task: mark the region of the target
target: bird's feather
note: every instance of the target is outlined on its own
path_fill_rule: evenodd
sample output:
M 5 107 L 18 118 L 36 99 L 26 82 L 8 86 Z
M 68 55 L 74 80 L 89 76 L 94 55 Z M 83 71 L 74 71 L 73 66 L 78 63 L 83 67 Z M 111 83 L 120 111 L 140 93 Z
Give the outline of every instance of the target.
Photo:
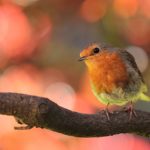
M 144 101 L 150 101 L 150 97 L 146 95 L 143 93 L 140 94 L 140 99 Z

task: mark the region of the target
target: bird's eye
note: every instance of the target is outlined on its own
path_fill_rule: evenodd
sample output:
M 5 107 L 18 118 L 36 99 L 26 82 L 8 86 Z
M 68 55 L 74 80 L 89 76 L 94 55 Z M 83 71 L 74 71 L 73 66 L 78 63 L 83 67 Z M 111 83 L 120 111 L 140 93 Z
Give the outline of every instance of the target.
M 100 49 L 97 47 L 93 49 L 94 54 L 99 53 Z

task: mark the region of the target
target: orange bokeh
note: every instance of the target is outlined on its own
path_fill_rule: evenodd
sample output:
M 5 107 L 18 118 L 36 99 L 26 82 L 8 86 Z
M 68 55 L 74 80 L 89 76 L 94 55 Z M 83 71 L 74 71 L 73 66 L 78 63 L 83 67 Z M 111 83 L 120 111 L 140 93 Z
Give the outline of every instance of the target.
M 3 135 L 3 137 L 0 137 L 0 148 L 4 149 L 5 150 L 18 150 L 16 149 L 23 150 L 42 150 L 40 149 L 49 150 L 49 149 L 56 150 L 66 150 L 66 148 L 62 141 L 56 140 L 51 136 L 47 136 L 47 134 L 43 134 L 43 132 L 40 132 L 40 129 L 31 129 L 33 130 L 19 131 L 15 131 L 11 133 Z M 49 130 L 48 132 L 50 132 Z
M 114 10 L 118 16 L 125 18 L 127 18 L 135 15 L 138 9 L 139 4 L 138 1 L 139 0 L 114 0 L 114 5 L 113 3 Z
M 46 89 L 48 87 L 49 85 L 49 84 L 57 82 L 67 82 L 67 80 L 63 72 L 56 68 L 46 68 L 42 70 L 42 78 Z
M 14 132 L 14 126 L 17 126 L 18 124 L 14 118 L 13 116 L 1 115 L 0 116 L 1 127 L 0 130 L 0 138 L 7 134 L 9 134 L 13 132 Z M 1 146 L 1 142 L 0 144 Z
M 124 32 L 123 32 L 127 40 L 136 45 L 145 45 L 149 44 L 150 40 L 150 30 L 148 21 L 147 21 L 142 18 L 135 18 L 131 20 L 129 20 L 131 21 L 127 23 L 124 27 Z
M 140 0 L 140 9 L 142 14 L 149 19 L 150 19 L 150 0 Z
M 51 35 L 52 27 L 52 23 L 49 16 L 48 16 L 44 13 L 39 13 L 34 16 L 35 18 L 36 19 L 32 21 L 34 34 L 34 39 L 32 41 L 33 45 L 32 47 L 34 48 L 39 46 L 44 43 L 44 42 L 49 40 Z
M 0 79 L 0 91 L 3 92 L 17 92 L 41 96 L 43 91 L 42 83 L 41 81 L 40 72 L 34 66 L 26 64 L 18 66 L 13 66 L 7 69 L 1 74 Z
M 0 6 L 0 51 L 1 49 L 0 53 L 6 57 L 10 57 L 11 58 L 15 57 L 19 55 L 23 56 L 29 55 L 33 49 L 28 48 L 32 38 L 32 28 L 27 18 L 20 7 L 10 4 L 4 4 Z
M 48 18 L 50 17 L 45 14 L 41 14 L 43 15 L 39 15 L 38 20 L 38 22 L 36 26 L 37 33 L 38 33 L 40 41 L 41 39 L 45 39 L 48 35 L 48 38 L 50 34 L 49 33 L 51 32 L 52 28 L 52 23 L 50 19 Z
M 76 95 L 76 99 L 75 103 L 74 108 L 73 110 L 78 112 L 85 113 L 95 113 L 95 109 L 94 108 L 91 104 L 83 95 L 84 94 L 78 93 Z
M 132 135 L 130 134 L 121 134 L 119 135 L 111 136 L 100 138 L 94 138 L 84 139 L 84 138 L 80 140 L 78 148 L 80 150 L 95 150 L 99 149 L 106 150 L 149 150 L 149 148 L 150 144 L 143 139 Z
M 95 22 L 99 21 L 101 19 L 103 19 L 101 18 L 105 15 L 106 11 L 107 2 L 104 0 L 85 0 L 82 4 L 81 6 L 80 13 L 83 18 L 87 21 L 92 23 Z

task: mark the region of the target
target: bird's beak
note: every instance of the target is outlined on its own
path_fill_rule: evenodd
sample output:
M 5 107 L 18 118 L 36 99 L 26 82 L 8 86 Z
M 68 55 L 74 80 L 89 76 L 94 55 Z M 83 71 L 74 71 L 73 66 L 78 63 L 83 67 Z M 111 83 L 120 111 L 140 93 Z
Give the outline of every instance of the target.
M 77 60 L 79 61 L 83 61 L 87 59 L 87 57 L 85 56 L 81 57 Z

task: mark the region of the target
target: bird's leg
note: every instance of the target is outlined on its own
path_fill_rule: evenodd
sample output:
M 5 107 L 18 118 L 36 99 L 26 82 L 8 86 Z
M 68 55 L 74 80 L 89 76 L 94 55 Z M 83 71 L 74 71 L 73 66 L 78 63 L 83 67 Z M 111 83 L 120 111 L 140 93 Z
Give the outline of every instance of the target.
M 109 108 L 109 102 L 108 102 L 105 109 L 105 112 L 108 120 L 110 120 L 109 111 L 108 106 Z
M 129 111 L 129 120 L 131 120 L 133 115 L 136 117 L 137 117 L 137 115 L 135 111 L 133 106 L 134 106 L 132 101 L 130 101 L 130 103 L 127 108 L 126 111 Z
M 134 106 L 132 101 L 130 101 L 129 110 L 130 114 L 129 119 L 130 121 L 132 119 L 132 115 L 135 115 L 133 116 L 137 117 L 137 115 L 135 111 L 133 106 Z

